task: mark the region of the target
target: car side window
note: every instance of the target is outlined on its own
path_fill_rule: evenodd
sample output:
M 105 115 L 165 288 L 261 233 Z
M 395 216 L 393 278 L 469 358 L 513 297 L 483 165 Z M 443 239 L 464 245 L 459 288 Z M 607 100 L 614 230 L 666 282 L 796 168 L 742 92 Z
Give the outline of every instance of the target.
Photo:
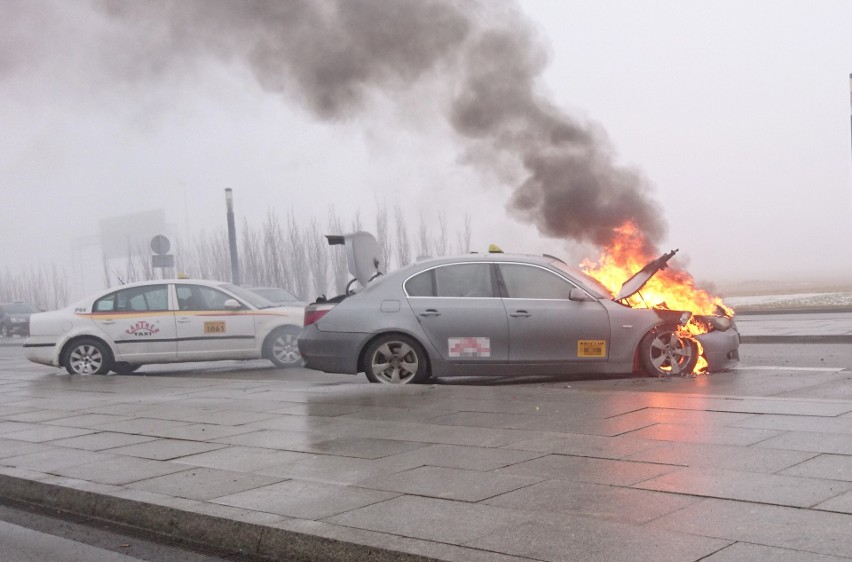
M 220 311 L 227 310 L 223 303 L 229 299 L 235 298 L 225 293 L 212 288 L 196 285 L 178 285 L 176 288 L 179 307 L 180 310 L 215 310 Z
M 433 269 L 421 273 L 410 278 L 405 284 L 405 290 L 410 297 L 430 297 L 435 296 L 434 269 Z
M 93 308 L 93 312 L 128 312 L 151 311 L 168 311 L 168 293 L 166 285 L 154 285 L 128 288 L 117 291 L 96 301 Z
M 456 264 L 434 268 L 435 282 L 435 294 L 439 297 L 452 297 L 485 298 L 494 296 L 491 272 L 491 265 L 487 263 L 471 263 L 467 264 Z
M 572 284 L 556 274 L 539 267 L 517 264 L 501 264 L 499 268 L 507 291 L 507 298 L 549 299 L 568 300 L 571 289 L 576 288 Z

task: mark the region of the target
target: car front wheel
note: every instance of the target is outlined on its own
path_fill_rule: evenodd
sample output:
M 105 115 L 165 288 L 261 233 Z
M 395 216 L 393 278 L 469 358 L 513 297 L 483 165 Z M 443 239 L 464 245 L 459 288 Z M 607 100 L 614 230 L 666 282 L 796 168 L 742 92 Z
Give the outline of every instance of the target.
M 694 369 L 698 360 L 698 348 L 696 342 L 690 338 L 679 334 L 675 327 L 663 327 L 651 331 L 643 337 L 639 347 L 639 362 L 643 369 L 648 375 L 657 377 L 677 375 L 689 375 Z
M 365 354 L 365 372 L 367 377 L 371 382 L 389 384 L 411 384 L 421 382 L 429 377 L 427 360 L 425 352 L 419 344 L 411 338 L 400 334 L 383 336 L 371 343 Z
M 283 368 L 299 367 L 303 364 L 303 360 L 298 348 L 297 341 L 301 330 L 295 326 L 283 326 L 273 331 L 266 343 L 267 348 L 265 355 L 276 367 Z
M 103 342 L 93 339 L 81 339 L 71 344 L 65 354 L 63 363 L 66 369 L 69 374 L 86 375 L 101 375 L 105 374 L 110 370 L 111 362 L 111 354 L 109 349 Z

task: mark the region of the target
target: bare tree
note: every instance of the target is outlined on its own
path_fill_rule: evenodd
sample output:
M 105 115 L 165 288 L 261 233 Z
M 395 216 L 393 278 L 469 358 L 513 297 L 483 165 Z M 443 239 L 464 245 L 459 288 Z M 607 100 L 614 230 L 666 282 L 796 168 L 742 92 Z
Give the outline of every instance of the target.
M 334 287 L 336 294 L 343 294 L 347 281 L 347 265 L 344 245 L 335 245 L 326 247 L 330 253 L 332 264 L 332 272 Z M 333 205 L 330 204 L 328 214 L 328 224 L 329 234 L 338 235 L 344 235 L 341 218 L 337 213 Z
M 263 259 L 264 258 L 260 241 L 260 235 L 256 230 L 252 228 L 247 219 L 244 218 L 241 236 L 242 243 L 241 254 L 241 278 L 244 284 L 251 286 L 267 285 L 264 268 Z
M 396 242 L 395 247 L 396 251 L 397 267 L 403 267 L 410 263 L 410 251 L 408 237 L 407 222 L 407 217 L 403 212 L 401 205 L 397 203 L 394 210 L 395 212 Z
M 448 246 L 448 231 L 447 216 L 444 209 L 440 209 L 438 213 L 438 234 L 435 240 L 435 252 L 437 256 L 443 256 L 447 254 Z
M 329 254 L 326 250 L 327 245 L 324 242 L 324 238 L 321 232 L 318 220 L 315 218 L 311 220 L 307 233 L 307 240 L 304 241 L 307 248 L 308 260 L 309 267 L 313 283 L 313 289 L 317 296 L 326 294 L 328 279 Z
M 288 245 L 277 214 L 274 210 L 269 209 L 263 227 L 263 284 L 278 287 L 293 287 L 293 281 L 291 277 L 292 267 L 292 260 L 287 260 Z
M 464 223 L 463 230 L 458 235 L 458 243 L 459 253 L 470 253 L 471 235 L 471 217 L 469 213 L 466 213 L 464 217 Z
M 420 221 L 419 223 L 418 240 L 418 253 L 417 257 L 425 257 L 430 256 L 431 248 L 431 239 L 428 222 L 422 209 L 421 208 L 419 217 Z
M 388 214 L 386 205 L 377 199 L 376 204 L 376 237 L 379 247 L 381 255 L 382 265 L 386 271 L 390 269 L 390 263 L 392 252 L 391 240 L 389 236 L 388 219 Z
M 291 209 L 288 220 L 288 227 L 289 237 L 288 244 L 290 259 L 289 268 L 291 272 L 291 282 L 290 289 L 301 299 L 306 300 L 309 292 L 309 275 L 304 238 L 296 221 L 293 210 Z

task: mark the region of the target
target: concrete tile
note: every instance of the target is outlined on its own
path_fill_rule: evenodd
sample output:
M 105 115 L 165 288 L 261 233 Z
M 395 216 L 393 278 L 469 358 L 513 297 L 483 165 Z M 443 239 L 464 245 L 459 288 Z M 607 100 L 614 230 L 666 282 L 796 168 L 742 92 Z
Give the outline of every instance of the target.
M 756 446 L 764 448 L 793 450 L 820 453 L 829 453 L 843 455 L 852 455 L 852 439 L 848 434 L 805 432 L 793 431 L 760 443 Z
M 557 479 L 620 486 L 627 486 L 676 470 L 675 467 L 657 464 L 596 458 L 554 454 L 499 469 L 498 473 Z
M 89 429 L 96 428 L 103 430 L 110 424 L 129 420 L 134 418 L 126 416 L 102 414 L 90 414 L 74 415 L 46 421 L 46 424 L 59 426 L 83 428 Z
M 279 483 L 217 498 L 212 502 L 225 505 L 304 519 L 320 519 L 340 513 L 347 512 L 390 499 L 398 495 L 393 493 L 293 480 L 288 480 Z
M 421 443 L 383 439 L 360 438 L 352 439 L 333 439 L 325 441 L 311 442 L 306 442 L 288 447 L 289 450 L 345 456 L 369 459 L 375 459 L 421 448 L 426 445 Z
M 358 509 L 351 510 L 329 518 L 325 522 L 351 527 L 414 538 L 458 545 L 474 539 L 485 534 L 517 526 L 531 519 L 531 514 L 487 505 L 411 496 L 402 496 L 393 499 Z
M 54 474 L 111 485 L 123 485 L 140 480 L 148 479 L 189 469 L 186 465 L 161 461 L 155 461 L 131 457 L 120 457 L 107 460 L 54 469 Z
M 255 447 L 227 446 L 220 449 L 179 458 L 173 462 L 194 466 L 201 466 L 241 472 L 260 472 L 269 467 L 312 458 L 315 456 L 305 453 Z
M 117 458 L 113 455 L 76 449 L 60 448 L 56 447 L 46 450 L 34 452 L 0 460 L 0 464 L 13 467 L 40 471 L 50 473 L 57 469 L 96 462 L 103 462 Z
M 221 444 L 211 443 L 204 443 L 188 441 L 165 439 L 157 439 L 157 440 L 121 447 L 110 449 L 111 453 L 151 459 L 156 460 L 170 460 L 200 453 L 219 449 L 225 446 Z
M 628 433 L 630 437 L 638 439 L 648 439 L 678 442 L 709 443 L 715 444 L 748 446 L 781 434 L 779 431 L 757 429 L 731 428 L 715 425 L 702 426 L 698 425 L 658 424 Z
M 217 411 L 208 411 L 196 413 L 186 413 L 180 418 L 184 421 L 196 423 L 212 423 L 221 425 L 236 426 L 260 421 L 277 417 L 274 413 L 258 412 L 231 410 L 219 410 Z
M 823 454 L 784 470 L 780 474 L 784 475 L 814 478 L 831 479 L 852 482 L 852 456 L 840 455 Z
M 254 430 L 245 426 L 234 426 L 207 424 L 190 424 L 151 433 L 159 437 L 168 438 L 198 441 L 202 441 L 250 432 Z
M 94 428 L 103 431 L 107 431 L 156 436 L 156 432 L 160 432 L 165 430 L 188 425 L 186 421 L 177 421 L 162 419 L 140 418 L 137 418 L 123 421 L 103 424 Z
M 400 467 L 397 463 L 391 464 L 385 463 L 383 458 L 377 460 L 327 455 L 315 455 L 304 453 L 291 453 L 301 455 L 301 459 L 268 466 L 257 470 L 258 473 L 267 474 L 309 481 L 342 485 L 350 485 L 369 478 L 392 473 L 413 468 L 409 466 Z
M 784 549 L 753 544 L 737 542 L 703 559 L 702 562 L 736 562 L 749 561 L 772 562 L 848 562 L 848 558 L 844 558 L 805 552 L 800 550 Z
M 559 434 L 551 433 L 517 441 L 504 447 L 508 449 L 522 450 L 604 458 L 619 459 L 657 445 L 657 441 L 638 439 L 621 436 L 612 437 L 572 434 Z
M 714 469 L 691 467 L 682 469 L 633 485 L 637 488 L 709 497 L 801 507 L 809 507 L 852 489 L 852 483 L 828 480 L 751 473 Z
M 74 414 L 66 410 L 33 410 L 21 409 L 25 411 L 20 413 L 5 415 L 2 414 L 2 409 L 0 409 L 0 417 L 7 421 L 28 422 L 36 423 L 68 417 Z
M 698 498 L 681 495 L 619 487 L 561 480 L 548 480 L 485 500 L 485 504 L 520 510 L 537 511 L 558 514 L 576 515 L 631 524 L 641 524 L 647 522 L 696 502 Z
M 551 515 L 542 514 L 538 520 L 514 526 L 508 526 L 465 543 L 466 546 L 547 561 L 558 561 L 575 560 L 609 562 L 658 562 L 662 560 L 698 560 L 728 545 L 728 541 L 624 525 L 617 523 L 572 516 L 561 516 L 555 521 Z
M 254 432 L 216 438 L 212 441 L 223 444 L 274 449 L 289 449 L 303 443 L 308 443 L 317 438 L 302 432 L 298 432 L 277 430 L 259 430 Z
M 706 426 L 711 425 L 730 425 L 759 417 L 749 413 L 740 413 L 662 408 L 651 407 L 618 416 L 614 419 L 629 421 L 638 424 L 650 425 L 659 424 L 677 424 Z
M 43 450 L 47 450 L 51 448 L 50 445 L 0 438 L 0 459 L 26 454 Z
M 365 410 L 363 406 L 343 404 L 303 403 L 289 403 L 291 404 L 282 405 L 268 411 L 270 414 L 283 415 L 306 416 L 333 417 L 356 413 Z
M 406 471 L 372 478 L 359 482 L 358 486 L 368 488 L 436 498 L 476 502 L 539 482 L 542 478 L 447 468 L 425 466 Z
M 415 407 L 404 408 L 388 406 L 386 407 L 362 407 L 358 411 L 340 416 L 340 420 L 347 419 L 412 422 L 423 422 L 436 417 L 453 413 L 451 410 L 434 409 L 422 410 Z
M 644 450 L 628 456 L 630 460 L 686 466 L 693 466 L 763 473 L 774 473 L 812 458 L 816 453 L 724 445 L 692 443 L 677 443 L 659 442 L 660 446 Z
M 499 413 L 487 412 L 475 412 L 463 411 L 439 416 L 429 419 L 429 423 L 434 424 L 458 426 L 480 427 L 491 428 L 515 428 L 535 418 L 524 414 Z
M 852 535 L 849 531 L 852 520 L 848 515 L 844 514 L 726 500 L 707 499 L 646 524 L 645 529 L 655 528 L 690 534 L 758 544 L 775 547 L 843 557 L 852 552 Z
M 515 429 L 591 435 L 608 436 L 617 436 L 651 425 L 645 422 L 619 416 L 606 419 L 577 418 L 550 416 L 528 416 L 529 420 L 511 427 Z
M 50 445 L 65 447 L 99 451 L 117 447 L 141 443 L 155 440 L 155 437 L 121 433 L 103 432 L 99 432 L 80 436 L 50 441 Z
M 2 436 L 7 439 L 10 439 L 33 442 L 42 442 L 94 433 L 94 430 L 66 427 L 42 425 L 36 428 L 21 431 L 5 433 Z
M 488 471 L 497 469 L 543 456 L 544 453 L 487 447 L 478 447 L 440 444 L 442 445 L 431 445 L 412 451 L 386 457 L 383 459 L 385 466 L 395 466 L 399 471 L 423 465 L 471 470 Z
M 803 431 L 825 433 L 852 433 L 852 418 L 841 417 L 783 415 L 761 415 L 752 417 L 730 424 L 734 427 L 768 429 L 782 431 Z
M 323 417 L 288 415 L 278 415 L 276 417 L 251 423 L 236 427 L 254 430 L 264 429 L 289 431 L 302 433 L 313 432 L 321 432 L 329 437 L 336 436 L 335 431 L 341 431 L 352 430 L 355 424 L 338 419 L 334 417 Z M 347 431 L 351 434 L 355 434 L 355 431 Z
M 398 424 L 383 424 L 382 428 L 373 432 L 372 437 L 428 443 L 490 447 L 499 447 L 530 438 L 533 432 L 503 429 L 451 426 L 422 423 L 400 423 Z
M 852 514 L 852 492 L 848 492 L 828 500 L 817 505 L 814 509 L 839 512 L 850 514 Z
M 198 500 L 209 500 L 243 491 L 264 487 L 281 481 L 281 478 L 265 475 L 260 475 L 201 467 L 191 467 L 186 470 L 134 482 L 127 484 L 127 487 L 144 491 L 182 498 Z

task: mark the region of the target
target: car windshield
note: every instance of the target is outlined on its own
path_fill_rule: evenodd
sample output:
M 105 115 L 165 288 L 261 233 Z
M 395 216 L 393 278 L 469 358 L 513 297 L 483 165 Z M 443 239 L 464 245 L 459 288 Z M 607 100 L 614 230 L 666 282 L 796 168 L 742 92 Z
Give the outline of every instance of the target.
M 294 302 L 299 300 L 294 295 L 283 289 L 279 288 L 253 288 L 249 290 L 273 302 Z
M 597 298 L 606 298 L 610 299 L 614 296 L 605 286 L 595 279 L 579 269 L 568 265 L 559 260 L 552 260 L 551 265 L 563 271 L 574 281 L 593 296 Z
M 30 304 L 24 303 L 12 303 L 8 304 L 2 305 L 2 310 L 10 314 L 29 314 L 38 312 L 37 308 Z
M 258 309 L 269 308 L 274 308 L 276 305 L 265 298 L 251 291 L 232 284 L 223 284 L 219 286 L 229 291 Z

